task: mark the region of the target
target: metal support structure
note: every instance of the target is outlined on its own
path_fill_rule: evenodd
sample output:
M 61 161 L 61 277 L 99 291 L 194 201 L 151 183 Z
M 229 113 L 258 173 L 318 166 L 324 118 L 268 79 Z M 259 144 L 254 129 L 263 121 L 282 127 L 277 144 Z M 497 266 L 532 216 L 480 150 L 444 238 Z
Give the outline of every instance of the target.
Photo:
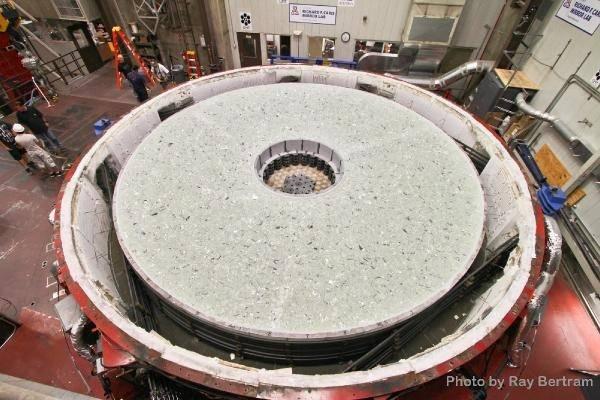
M 19 13 L 24 15 L 28 18 L 33 22 L 38 22 L 38 20 L 31 14 L 21 6 L 14 1 L 11 2 L 11 3 L 19 12 Z
M 126 29 L 126 32 L 130 33 L 130 29 L 124 17 L 118 4 L 117 0 L 112 0 L 113 5 L 116 12 L 118 16 L 122 26 Z
M 184 49 L 186 51 L 191 49 L 195 50 L 199 55 L 200 49 L 197 43 L 196 38 L 189 13 L 187 1 L 183 0 L 173 0 L 173 7 L 172 11 L 177 15 L 177 19 L 181 33 L 181 37 L 183 41 Z M 188 39 L 191 39 L 191 44 L 190 44 Z
M 209 14 L 206 0 L 199 0 L 199 4 L 201 8 L 200 19 L 203 26 L 203 33 L 205 37 L 206 47 L 208 54 L 210 64 L 215 64 L 218 62 L 218 58 L 215 53 L 215 46 L 213 40 L 214 35 L 212 27 L 208 20 L 208 16 Z
M 42 46 L 49 52 L 56 57 L 60 57 L 62 56 L 58 53 L 42 40 L 39 38 L 25 26 L 20 26 L 21 29 L 27 34 L 29 38 L 33 39 L 34 41 Z
M 162 12 L 167 0 L 132 0 L 136 16 L 140 23 L 154 35 L 156 35 L 159 23 L 160 23 L 163 17 Z
M 570 180 L 563 185 L 562 190 L 568 195 L 572 193 L 576 189 L 592 174 L 596 173 L 600 167 L 600 152 L 596 151 L 578 170 Z

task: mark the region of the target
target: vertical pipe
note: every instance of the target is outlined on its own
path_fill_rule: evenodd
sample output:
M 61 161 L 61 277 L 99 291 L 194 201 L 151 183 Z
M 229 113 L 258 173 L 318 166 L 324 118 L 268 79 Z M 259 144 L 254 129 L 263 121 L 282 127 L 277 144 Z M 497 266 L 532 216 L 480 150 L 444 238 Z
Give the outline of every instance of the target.
M 184 5 L 184 9 L 186 16 L 187 22 L 191 33 L 192 41 L 196 55 L 198 61 L 199 61 L 200 49 L 198 46 L 196 39 L 192 22 L 189 11 L 187 0 L 183 0 Z M 202 71 L 197 71 L 200 72 Z
M 118 5 L 117 0 L 112 0 L 113 3 L 117 14 L 121 23 L 122 28 L 125 29 L 128 34 L 128 36 L 131 35 L 130 29 L 129 26 L 123 16 Z
M 58 73 L 62 81 L 67 85 L 68 83 L 65 77 L 60 69 L 57 64 L 56 59 L 52 61 L 52 63 L 54 67 L 55 72 Z
M 550 70 L 553 70 L 559 61 L 562 57 L 562 56 L 571 43 L 573 39 L 569 39 L 567 43 L 563 49 L 559 54 L 557 58 L 553 64 L 550 68 Z
M 199 0 L 199 4 L 201 9 L 200 12 L 201 17 L 200 19 L 203 26 L 203 32 L 207 46 L 209 61 L 210 64 L 216 64 L 216 61 L 214 53 L 214 48 L 212 26 L 208 20 L 208 10 L 206 0 Z

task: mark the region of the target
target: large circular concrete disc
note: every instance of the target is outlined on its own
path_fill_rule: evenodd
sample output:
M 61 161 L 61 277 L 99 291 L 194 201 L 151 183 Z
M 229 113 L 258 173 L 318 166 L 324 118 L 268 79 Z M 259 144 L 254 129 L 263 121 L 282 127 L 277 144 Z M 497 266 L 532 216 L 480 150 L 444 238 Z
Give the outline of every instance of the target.
M 297 338 L 335 337 L 378 330 L 401 321 L 424 309 L 448 291 L 465 273 L 478 252 L 483 238 L 484 199 L 478 176 L 469 159 L 447 134 L 415 113 L 387 99 L 361 91 L 322 85 L 292 83 L 245 88 L 215 96 L 175 114 L 156 128 L 134 152 L 119 175 L 113 205 L 115 223 L 120 243 L 135 269 L 159 293 L 173 303 L 208 322 L 254 335 Z M 322 143 L 335 150 L 343 160 L 344 174 L 337 184 L 321 194 L 297 196 L 272 191 L 257 176 L 255 165 L 258 155 L 272 144 L 298 138 Z

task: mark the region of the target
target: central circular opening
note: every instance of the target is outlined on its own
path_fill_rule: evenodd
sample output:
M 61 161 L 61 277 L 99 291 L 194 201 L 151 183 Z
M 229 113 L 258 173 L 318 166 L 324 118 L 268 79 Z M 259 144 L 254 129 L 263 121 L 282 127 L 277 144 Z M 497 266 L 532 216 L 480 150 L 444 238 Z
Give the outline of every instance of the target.
M 342 176 L 342 161 L 339 155 L 331 148 L 316 141 L 299 139 L 280 142 L 270 146 L 259 155 L 255 165 L 257 174 L 266 186 L 273 190 L 293 195 L 302 195 L 317 194 L 327 190 L 336 184 Z

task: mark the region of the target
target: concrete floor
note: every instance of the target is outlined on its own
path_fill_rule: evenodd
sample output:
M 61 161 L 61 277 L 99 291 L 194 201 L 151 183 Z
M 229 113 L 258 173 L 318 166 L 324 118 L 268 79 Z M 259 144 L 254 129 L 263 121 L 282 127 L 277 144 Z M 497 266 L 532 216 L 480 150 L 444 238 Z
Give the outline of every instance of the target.
M 0 312 L 22 323 L 14 337 L 0 351 L 0 372 L 71 390 L 80 393 L 101 397 L 103 393 L 97 378 L 90 376 L 90 364 L 74 355 L 72 362 L 70 349 L 66 345 L 54 306 L 64 292 L 59 290 L 50 269 L 55 258 L 52 240 L 52 227 L 48 220 L 48 215 L 54 206 L 55 199 L 62 182 L 62 178 L 47 178 L 37 174 L 31 176 L 3 150 L 0 159 Z M 39 103 L 35 106 L 47 117 L 50 127 L 69 150 L 69 158 L 74 158 L 97 140 L 93 132 L 93 123 L 102 117 L 115 121 L 134 107 L 137 103 L 130 88 L 116 89 L 114 82 L 113 69 L 108 65 L 90 77 L 84 77 L 68 95 L 61 95 L 56 104 L 49 108 L 46 103 Z M 14 114 L 5 119 L 14 123 Z M 69 160 L 56 159 L 59 164 Z M 95 98 L 93 93 L 103 93 Z M 78 368 L 73 367 L 76 361 Z
M 61 183 L 60 179 L 53 180 L 29 175 L 5 152 L 0 152 L 0 297 L 0 312 L 19 320 L 22 324 L 13 338 L 0 349 L 0 373 L 15 376 L 101 398 L 103 393 L 97 379 L 90 375 L 90 365 L 72 353 L 65 341 L 54 308 L 56 301 L 57 286 L 49 270 L 54 257 L 51 241 L 51 227 L 47 219 Z M 600 334 L 577 296 L 567 281 L 561 275 L 550 292 L 549 302 L 530 357 L 524 369 L 499 368 L 505 361 L 505 353 L 501 343 L 491 350 L 491 362 L 486 365 L 486 353 L 469 363 L 468 367 L 478 374 L 506 377 L 510 375 L 529 378 L 541 375 L 552 377 L 585 377 L 569 371 L 569 367 L 600 371 Z M 61 96 L 56 106 L 49 108 L 40 104 L 40 110 L 47 115 L 53 129 L 70 149 L 74 157 L 97 139 L 92 133 L 92 123 L 103 116 L 115 120 L 135 106 L 135 100 L 129 88 L 119 91 L 115 88 L 112 68 L 108 65 L 83 81 L 67 95 Z M 522 400 L 551 399 L 590 400 L 600 398 L 597 391 L 600 383 L 595 384 L 596 393 L 586 396 L 580 388 L 538 388 L 531 390 L 520 388 L 488 389 L 488 400 Z M 441 378 L 397 399 L 472 399 L 472 392 L 465 388 L 448 388 L 446 377 Z M 123 398 L 133 398 L 130 386 L 116 387 Z

